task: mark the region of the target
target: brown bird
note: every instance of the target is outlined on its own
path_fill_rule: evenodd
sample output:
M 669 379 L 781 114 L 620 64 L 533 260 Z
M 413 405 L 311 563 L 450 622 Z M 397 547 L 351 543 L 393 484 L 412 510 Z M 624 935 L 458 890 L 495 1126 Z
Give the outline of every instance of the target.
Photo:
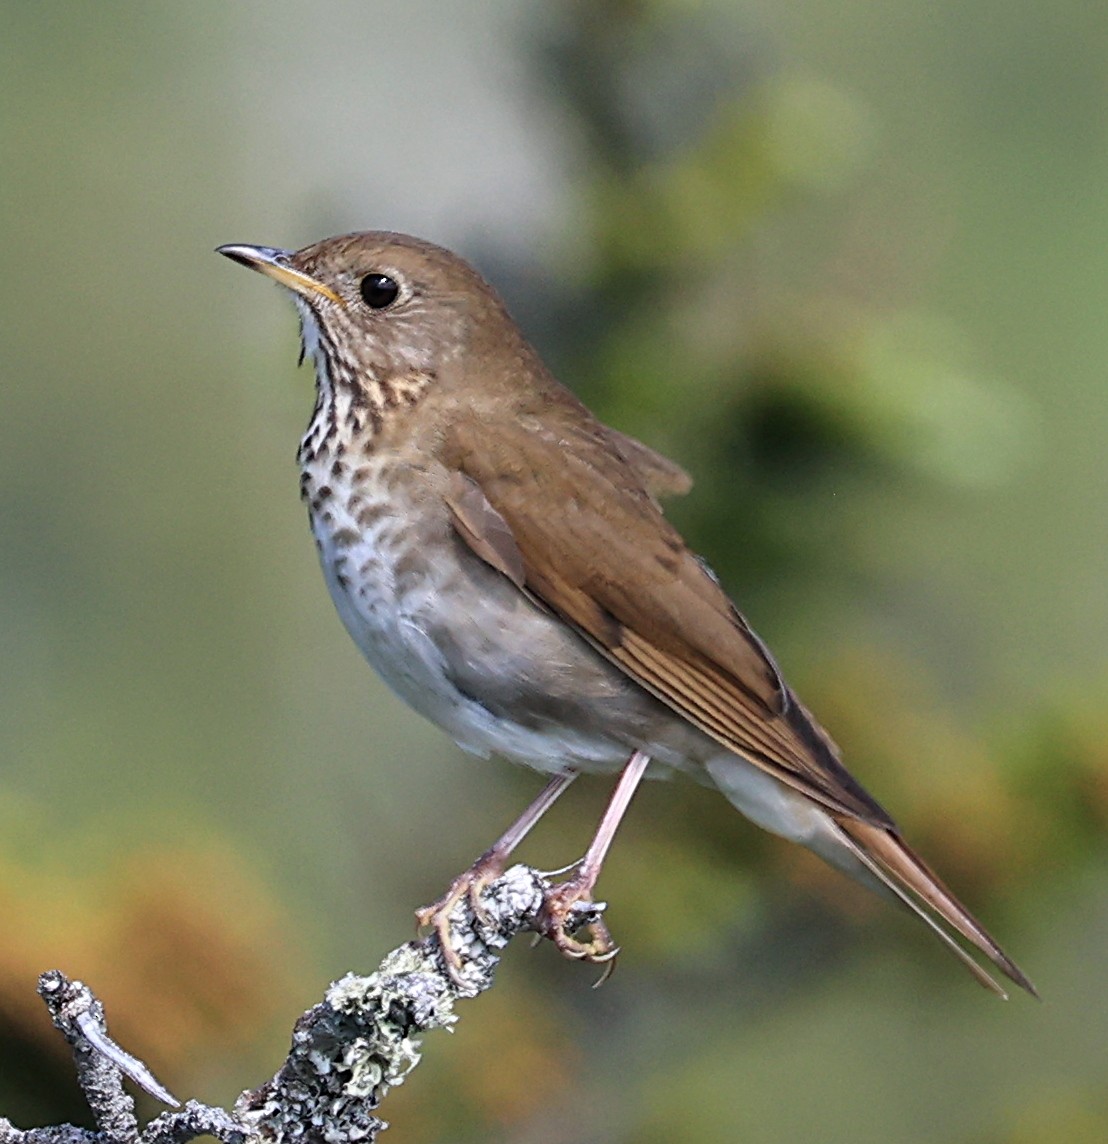
M 507 857 L 578 772 L 622 772 L 609 806 L 584 858 L 544 905 L 545 931 L 568 955 L 602 961 L 616 950 L 601 922 L 584 942 L 567 931 L 576 904 L 588 902 L 616 828 L 641 777 L 682 771 L 717 789 L 756 824 L 804 845 L 863 883 L 889 892 L 916 913 L 981 982 L 1004 996 L 1002 989 L 960 944 L 957 934 L 1016 984 L 1035 993 L 1027 977 L 903 839 L 892 819 L 843 766 L 833 742 L 789 688 L 770 654 L 708 568 L 663 516 L 658 498 L 686 492 L 692 483 L 681 468 L 635 439 L 607 427 L 549 373 L 490 286 L 465 261 L 435 245 L 393 232 L 368 232 L 330 238 L 296 252 L 246 245 L 224 245 L 218 251 L 289 288 L 300 313 L 303 350 L 316 364 L 317 400 L 299 451 L 302 490 L 327 583 L 344 624 L 361 651 L 395 693 L 473 753 L 501 755 L 552 777 L 531 807 L 420 920 L 437 925 L 452 965 L 447 920 L 451 907 L 503 870 Z

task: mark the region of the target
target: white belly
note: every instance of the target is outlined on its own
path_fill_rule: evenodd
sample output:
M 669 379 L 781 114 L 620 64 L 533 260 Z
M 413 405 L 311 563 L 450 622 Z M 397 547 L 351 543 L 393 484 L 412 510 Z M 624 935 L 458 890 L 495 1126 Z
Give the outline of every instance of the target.
M 400 563 L 395 555 L 410 548 L 410 524 L 396 515 L 394 502 L 352 501 L 337 488 L 325 512 L 312 512 L 312 524 L 324 576 L 342 622 L 364 656 L 394 693 L 449 734 L 465 750 L 484 756 L 495 753 L 550 774 L 569 769 L 611 772 L 627 761 L 627 746 L 604 735 L 578 733 L 565 725 L 526 726 L 491 711 L 455 685 L 443 645 L 431 633 L 457 632 L 468 665 L 497 672 L 511 671 L 512 647 L 519 648 L 520 624 L 534 624 L 537 642 L 552 621 L 520 597 L 503 581 L 503 594 L 514 596 L 509 613 L 498 593 L 474 591 L 470 581 L 452 574 L 449 547 L 434 545 Z M 497 588 L 502 587 L 498 574 L 490 573 Z M 510 618 L 512 631 L 504 630 Z

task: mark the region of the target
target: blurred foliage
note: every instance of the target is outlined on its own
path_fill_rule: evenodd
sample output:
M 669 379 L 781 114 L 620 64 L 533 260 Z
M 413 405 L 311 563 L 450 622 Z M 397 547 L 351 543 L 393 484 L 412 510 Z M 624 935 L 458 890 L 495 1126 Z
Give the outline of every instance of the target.
M 105 852 L 94 838 L 78 837 L 47 850 L 42 843 L 49 834 L 44 811 L 7 804 L 0 861 L 0 903 L 5 939 L 0 949 L 0 1073 L 6 1115 L 17 1123 L 44 1124 L 64 1119 L 89 1123 L 74 1082 L 70 1049 L 53 1028 L 34 990 L 38 975 L 64 957 L 66 967 L 95 982 L 108 1011 L 113 1036 L 164 1075 L 178 1077 L 193 1090 L 217 1083 L 229 1064 L 253 1056 L 268 1035 L 274 1048 L 285 1036 L 285 1003 L 298 957 L 278 926 L 280 914 L 264 881 L 245 867 L 240 857 L 216 840 L 172 847 L 154 841 L 100 864 L 87 864 L 75 875 L 70 855 Z
M 917 299 L 921 258 L 856 207 L 883 149 L 884 108 L 790 60 L 762 30 L 760 7 L 654 0 L 565 0 L 529 13 L 532 86 L 558 113 L 571 184 L 573 228 L 538 270 L 530 242 L 511 255 L 489 241 L 483 261 L 551 365 L 609 421 L 681 460 L 697 479 L 693 494 L 666 510 L 715 568 L 871 789 L 1041 985 L 1045 1005 L 991 1006 L 922 930 L 804 853 L 745 825 L 725 801 L 687 782 L 648 787 L 638 798 L 600 883 L 625 964 L 596 994 L 549 949 L 514 952 L 495 993 L 475 1004 L 384 1111 L 407 1141 L 801 1140 L 1043 1144 L 1104 1139 L 1108 1125 L 1108 1020 L 1093 1004 L 1108 936 L 1108 680 L 1039 679 L 1032 703 L 992 710 L 984 704 L 1000 641 L 1034 659 L 1022 614 L 1004 618 L 1017 632 L 975 632 L 971 609 L 913 567 L 915 526 L 1014 482 L 1037 455 L 1040 411 L 980 365 L 972 312 L 943 318 Z M 334 628 L 294 502 L 294 474 L 268 466 L 304 404 L 272 383 L 278 351 L 244 369 L 242 330 L 220 310 L 212 271 L 185 273 L 196 251 L 236 238 L 283 242 L 281 234 L 221 232 L 232 199 L 255 228 L 256 163 L 236 196 L 217 176 L 246 145 L 223 113 L 243 63 L 209 50 L 225 29 L 171 6 L 131 7 L 140 67 L 102 8 L 95 36 L 58 37 L 64 8 L 45 5 L 13 21 L 36 47 L 8 60 L 19 94 L 72 72 L 76 85 L 24 109 L 34 162 L 70 160 L 12 203 L 12 242 L 30 251 L 10 304 L 25 338 L 16 367 L 2 516 L 8 552 L 0 623 L 17 669 L 1 694 L 12 779 L 0 791 L 0 1113 L 26 1124 L 77 1118 L 65 1057 L 32 992 L 36 974 L 53 964 L 87 979 L 106 1001 L 113 1032 L 180 1093 L 228 1099 L 276 1062 L 292 1018 L 350 956 L 369 962 L 403 935 L 408 909 L 444 883 L 534 792 L 534 775 L 476 768 L 448 782 L 429 738 L 405 730 Z M 583 850 L 606 795 L 602 782 L 579 782 L 540 827 L 524 856 L 557 867 Z M 960 675 L 905 634 L 907 615 L 917 629 L 957 633 L 969 664 Z M 1037 72 L 1043 30 L 993 14 L 1014 56 Z M 308 171 L 307 242 L 331 227 L 326 173 Z M 153 766 L 177 777 L 171 820 L 149 829 Z M 58 840 L 57 818 L 76 805 L 109 824 Z M 969 61 L 972 116 L 1004 104 Z M 1027 552 L 1057 511 L 1014 492 L 1018 512 L 1035 514 Z M 319 133 L 338 111 L 292 82 Z M 42 149 L 73 119 L 83 125 L 78 142 Z M 302 48 L 295 35 L 275 69 L 285 80 Z M 135 74 L 97 73 L 118 49 Z M 166 209 L 161 228 L 135 224 L 154 203 Z M 370 123 L 379 115 L 380 84 L 363 94 Z M 392 221 L 343 217 L 343 229 Z M 880 65 L 912 70 L 906 53 Z
M 1076 1141 L 1094 1143 L 1108 1139 L 1108 1087 L 1098 1092 L 1090 1092 L 1076 1086 L 1062 1086 L 1034 1095 L 1024 1106 L 1006 1118 L 1008 1126 L 981 1136 L 972 1144 L 1065 1144 Z

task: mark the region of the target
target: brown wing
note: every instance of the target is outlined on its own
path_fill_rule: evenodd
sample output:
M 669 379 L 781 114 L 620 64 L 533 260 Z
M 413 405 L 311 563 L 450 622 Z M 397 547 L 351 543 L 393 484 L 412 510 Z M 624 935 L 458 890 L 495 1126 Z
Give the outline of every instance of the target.
M 579 407 L 497 426 L 495 430 L 463 418 L 451 425 L 442 458 L 466 480 L 452 483 L 451 506 L 459 532 L 476 554 L 517 582 L 517 571 L 522 565 L 524 589 L 574 626 L 604 654 L 665 703 L 728 748 L 839 813 L 887 826 L 891 819 L 842 766 L 830 740 L 791 695 L 770 656 L 713 577 L 660 512 L 641 476 L 599 423 L 581 414 Z

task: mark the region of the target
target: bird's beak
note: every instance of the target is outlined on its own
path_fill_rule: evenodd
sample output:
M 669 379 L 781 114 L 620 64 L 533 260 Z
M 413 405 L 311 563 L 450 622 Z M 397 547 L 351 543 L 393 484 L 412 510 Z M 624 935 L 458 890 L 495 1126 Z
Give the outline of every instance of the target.
M 280 284 L 307 297 L 323 297 L 341 306 L 345 306 L 345 301 L 329 287 L 308 275 L 292 267 L 289 263 L 293 253 L 280 249 L 242 244 L 230 244 L 218 247 L 217 252 L 241 264 L 266 275 Z

